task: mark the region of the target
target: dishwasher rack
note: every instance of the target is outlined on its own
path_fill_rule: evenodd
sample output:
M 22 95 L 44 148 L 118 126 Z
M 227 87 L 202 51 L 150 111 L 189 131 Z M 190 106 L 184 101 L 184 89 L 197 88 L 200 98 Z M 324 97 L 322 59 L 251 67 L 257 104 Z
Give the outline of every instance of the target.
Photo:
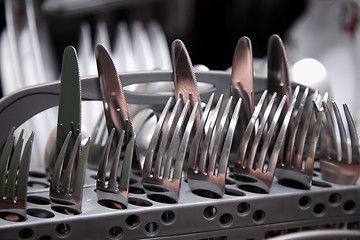
M 269 193 L 260 192 L 245 183 L 240 184 L 231 174 L 227 176 L 225 194 L 223 198 L 213 198 L 192 193 L 186 181 L 182 179 L 179 203 L 172 203 L 157 195 L 146 196 L 140 176 L 133 174 L 130 180 L 129 206 L 125 209 L 114 209 L 112 201 L 98 202 L 95 189 L 97 171 L 87 168 L 83 193 L 82 213 L 78 214 L 51 206 L 49 198 L 49 184 L 43 170 L 30 172 L 28 181 L 27 212 L 27 219 L 21 222 L 12 222 L 4 220 L 0 214 L 0 233 L 1 239 L 32 239 L 176 239 L 259 239 L 270 238 L 284 234 L 317 229 L 343 229 L 360 230 L 360 181 L 355 185 L 338 185 L 322 180 L 318 162 L 315 162 L 313 185 L 310 189 L 304 189 L 293 183 L 279 181 L 275 179 Z M 0 144 L 4 143 L 8 130 L 13 126 L 17 127 L 37 113 L 57 105 L 59 94 L 59 81 L 22 90 L 0 100 Z M 230 86 L 230 72 L 208 71 L 195 73 L 198 81 L 208 83 L 210 87 L 200 91 L 201 97 L 205 102 L 213 91 L 217 99 L 221 93 L 228 97 Z M 124 87 L 131 84 L 159 81 L 172 81 L 172 72 L 120 73 L 120 78 Z M 148 104 L 162 106 L 173 92 L 155 93 L 135 93 L 124 90 L 128 104 Z M 84 101 L 101 100 L 97 77 L 82 80 L 82 96 Z M 265 79 L 255 78 L 255 99 L 266 87 Z

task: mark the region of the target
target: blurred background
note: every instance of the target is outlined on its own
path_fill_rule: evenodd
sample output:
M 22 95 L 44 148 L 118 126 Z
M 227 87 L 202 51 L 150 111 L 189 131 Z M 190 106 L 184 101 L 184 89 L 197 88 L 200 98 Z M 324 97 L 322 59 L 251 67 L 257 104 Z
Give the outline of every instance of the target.
M 320 89 L 322 93 L 329 91 L 332 98 L 339 103 L 346 102 L 358 121 L 360 112 L 359 99 L 359 61 L 360 44 L 358 27 L 359 17 L 359 1 L 349 0 L 291 0 L 231 0 L 227 1 L 181 0 L 107 0 L 100 1 L 92 0 L 21 0 L 12 1 L 1 1 L 1 10 L 0 8 L 2 36 L 2 42 L 1 75 L 1 94 L 5 95 L 21 86 L 6 86 L 6 82 L 17 70 L 6 70 L 5 63 L 16 66 L 23 64 L 23 76 L 29 76 L 34 68 L 41 69 L 41 67 L 32 67 L 30 50 L 23 46 L 31 43 L 34 47 L 34 41 L 21 40 L 21 30 L 27 21 L 30 29 L 31 18 L 35 19 L 30 35 L 36 33 L 40 36 L 38 40 L 40 49 L 36 50 L 42 55 L 42 69 L 49 72 L 42 77 L 47 81 L 58 79 L 60 70 L 63 50 L 67 45 L 74 45 L 80 55 L 87 56 L 84 49 L 92 49 L 98 43 L 103 43 L 116 55 L 115 51 L 119 48 L 119 32 L 128 34 L 134 52 L 138 51 L 136 46 L 137 36 L 134 29 L 139 28 L 145 29 L 151 38 L 148 28 L 149 24 L 155 21 L 160 27 L 168 48 L 174 39 L 179 38 L 185 43 L 193 63 L 204 65 L 211 70 L 230 70 L 233 53 L 238 39 L 242 36 L 248 36 L 252 41 L 255 75 L 259 77 L 266 77 L 267 42 L 270 35 L 277 34 L 283 39 L 288 57 L 292 80 Z M 96 69 L 84 71 L 85 67 L 80 67 L 81 76 L 96 75 Z M 131 70 L 151 70 L 152 66 L 137 66 Z M 14 48 L 18 49 L 17 59 L 9 60 L 9 56 L 14 53 Z M 119 62 L 118 71 L 130 71 L 129 68 L 122 69 Z M 20 41 L 13 47 L 14 41 Z M 170 68 L 167 64 L 163 69 Z

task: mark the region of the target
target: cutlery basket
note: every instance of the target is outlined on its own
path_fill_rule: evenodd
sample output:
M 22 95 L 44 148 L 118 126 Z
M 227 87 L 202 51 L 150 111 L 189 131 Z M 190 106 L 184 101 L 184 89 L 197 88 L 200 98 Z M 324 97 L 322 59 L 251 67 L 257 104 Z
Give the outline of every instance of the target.
M 82 213 L 75 214 L 65 209 L 52 208 L 49 199 L 49 183 L 42 169 L 30 172 L 27 202 L 27 220 L 20 222 L 9 222 L 0 217 L 0 233 L 1 239 L 64 239 L 200 239 L 264 239 L 295 232 L 323 229 L 360 230 L 360 181 L 355 185 L 338 185 L 322 180 L 318 162 L 316 161 L 312 188 L 304 189 L 293 183 L 279 181 L 275 178 L 269 194 L 261 192 L 245 184 L 239 185 L 231 174 L 227 175 L 225 195 L 221 199 L 192 193 L 186 181 L 182 179 L 179 203 L 173 203 L 157 195 L 146 196 L 140 176 L 133 174 L 130 180 L 129 206 L 125 209 L 114 209 L 112 201 L 98 202 L 95 190 L 97 171 L 87 168 L 83 193 Z M 13 126 L 17 127 L 32 116 L 46 109 L 57 105 L 59 94 L 59 82 L 25 89 L 0 100 L 0 141 L 4 142 L 9 129 Z M 195 73 L 198 81 L 208 83 L 210 87 L 199 91 L 202 99 L 205 103 L 213 91 L 218 99 L 221 92 L 228 98 L 230 86 L 230 73 L 213 71 Z M 133 83 L 142 83 L 158 81 L 172 81 L 172 72 L 152 72 L 146 73 L 120 74 L 124 87 Z M 136 93 L 124 91 L 129 104 L 140 104 L 163 105 L 174 92 L 160 93 Z M 97 78 L 82 79 L 82 100 L 101 100 Z M 266 87 L 266 80 L 257 78 L 254 85 L 257 97 Z

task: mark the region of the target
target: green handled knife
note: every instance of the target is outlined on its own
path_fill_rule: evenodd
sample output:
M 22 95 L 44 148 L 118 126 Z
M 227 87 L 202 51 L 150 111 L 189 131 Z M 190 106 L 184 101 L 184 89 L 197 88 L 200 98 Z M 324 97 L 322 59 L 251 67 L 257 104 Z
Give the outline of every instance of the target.
M 73 146 L 77 137 L 81 131 L 81 90 L 79 73 L 78 62 L 76 51 L 74 47 L 69 46 L 64 49 L 63 57 L 60 84 L 60 93 L 59 100 L 58 117 L 57 128 L 55 160 L 60 150 L 69 131 L 72 131 L 72 137 L 73 143 L 68 146 Z M 69 149 L 70 152 L 73 149 Z

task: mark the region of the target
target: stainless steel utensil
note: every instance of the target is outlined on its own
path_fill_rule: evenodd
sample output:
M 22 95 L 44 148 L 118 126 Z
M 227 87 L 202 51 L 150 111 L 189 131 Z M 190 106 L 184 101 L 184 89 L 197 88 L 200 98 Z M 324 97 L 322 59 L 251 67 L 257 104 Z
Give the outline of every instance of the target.
M 306 88 L 299 103 L 299 107 L 293 112 L 292 121 L 292 128 L 289 129 L 289 137 L 286 143 L 287 144 L 284 159 L 279 159 L 279 163 L 276 172 L 276 178 L 284 184 L 295 184 L 300 188 L 310 188 L 312 184 L 314 166 L 315 158 L 315 154 L 319 137 L 323 119 L 324 112 L 324 108 L 318 106 L 318 93 L 315 94 L 315 98 L 311 99 L 312 97 L 308 95 L 310 89 Z M 298 87 L 293 94 L 293 98 L 298 98 Z
M 108 136 L 105 118 L 103 113 L 101 114 L 98 119 L 98 120 L 95 125 L 91 134 L 90 146 L 88 164 L 88 168 L 93 169 L 98 169 L 99 165 L 99 160 L 101 157 L 101 155 L 105 146 L 105 142 Z
M 172 61 L 174 74 L 174 82 L 176 95 L 176 99 L 181 99 L 184 103 L 188 100 L 190 100 L 190 112 L 196 103 L 201 103 L 199 92 L 195 75 L 191 61 L 190 57 L 184 44 L 181 40 L 178 39 L 173 41 L 171 48 Z M 196 117 L 195 126 L 198 127 L 200 123 L 201 115 L 202 115 L 201 108 L 198 108 Z
M 178 201 L 179 197 L 180 185 L 182 174 L 183 165 L 190 136 L 196 116 L 197 109 L 199 104 L 196 103 L 191 113 L 190 118 L 186 118 L 190 105 L 189 99 L 181 111 L 181 99 L 178 99 L 170 114 L 171 105 L 173 104 L 173 98 L 170 98 L 164 108 L 162 113 L 159 118 L 158 122 L 149 145 L 146 155 L 143 171 L 143 184 L 149 198 L 160 201 L 173 203 Z
M 250 39 L 246 37 L 241 37 L 238 42 L 234 53 L 232 65 L 230 94 L 236 99 L 243 98 L 243 106 L 241 112 L 243 113 L 241 118 L 247 124 L 251 117 L 254 111 L 254 76 L 253 65 L 252 48 Z
M 233 58 L 232 66 L 231 71 L 231 76 L 230 95 L 235 98 L 234 104 L 240 98 L 242 99 L 243 105 L 240 111 L 241 116 L 238 121 L 236 128 L 236 133 L 234 137 L 233 152 L 235 152 L 239 145 L 247 125 L 254 111 L 254 76 L 253 65 L 252 48 L 250 39 L 246 37 L 241 37 L 238 42 L 236 46 Z M 233 164 L 234 159 L 232 159 L 231 164 Z
M 359 138 L 357 134 L 354 122 L 347 104 L 343 104 L 343 108 L 348 129 L 349 140 L 347 136 L 344 123 L 338 107 L 336 103 L 332 101 L 332 111 L 330 111 L 330 107 L 325 103 L 322 104 L 325 109 L 325 113 L 326 119 L 324 128 L 326 133 L 326 148 L 321 150 L 320 168 L 323 179 L 332 182 L 346 185 L 355 184 L 359 178 L 360 166 L 360 157 Z M 340 137 L 340 147 L 336 133 L 336 124 L 338 129 L 338 133 Z M 333 114 L 336 116 L 334 120 Z
M 1 151 L 0 160 L 0 214 L 3 219 L 10 221 L 26 221 L 26 204 L 28 176 L 30 163 L 32 146 L 34 138 L 34 133 L 31 134 L 26 143 L 24 149 L 23 146 L 24 139 L 23 138 L 24 130 L 22 130 L 14 147 L 15 140 L 14 133 L 15 128 L 12 128 L 4 145 Z
M 100 88 L 102 93 L 102 97 L 107 127 L 109 132 L 114 128 L 116 129 L 113 141 L 115 145 L 118 143 L 121 133 L 124 129 L 126 132 L 124 140 L 126 146 L 134 135 L 134 133 L 128 110 L 126 101 L 121 82 L 111 57 L 105 47 L 101 45 L 97 45 L 96 50 L 96 57 L 100 83 Z M 134 151 L 134 161 L 132 161 L 133 166 L 133 170 L 137 171 L 140 174 L 142 168 L 141 165 L 137 148 L 136 144 L 135 142 Z
M 188 161 L 187 172 L 187 181 L 192 192 L 201 196 L 216 198 L 220 198 L 224 195 L 225 189 L 225 180 L 229 156 L 236 125 L 239 117 L 239 113 L 242 100 L 238 100 L 233 112 L 231 112 L 231 108 L 233 97 L 229 98 L 222 113 L 220 113 L 220 109 L 223 104 L 223 97 L 221 96 L 218 101 L 213 113 L 210 117 L 209 114 L 210 108 L 212 104 L 213 98 L 210 99 L 205 110 L 192 142 Z M 204 126 L 207 125 L 208 129 L 206 131 Z
M 127 208 L 128 202 L 129 185 L 131 170 L 131 164 L 133 157 L 133 152 L 135 144 L 135 140 L 134 135 L 131 139 L 127 145 L 126 148 L 122 163 L 122 169 L 119 178 L 118 175 L 118 171 L 120 162 L 121 152 L 122 147 L 124 142 L 125 131 L 123 130 L 118 143 L 115 147 L 117 147 L 115 151 L 111 151 L 112 144 L 115 131 L 113 128 L 106 141 L 105 147 L 102 154 L 98 170 L 96 186 L 96 191 L 99 203 L 107 206 L 111 206 L 114 208 L 124 209 Z M 108 167 L 106 166 L 110 164 L 110 159 L 112 159 L 111 164 L 110 171 L 110 175 L 106 175 Z M 115 152 L 113 156 L 111 152 Z
M 60 90 L 57 127 L 55 149 L 51 151 L 49 162 L 46 162 L 46 170 L 50 177 L 57 158 L 64 143 L 66 137 L 71 130 L 74 136 L 71 142 L 69 152 L 72 152 L 72 146 L 75 146 L 75 141 L 81 132 L 81 101 L 80 80 L 76 50 L 71 46 L 67 46 L 64 51 L 62 66 Z M 66 154 L 65 160 L 69 158 L 69 153 Z M 79 148 L 77 156 L 81 155 Z
M 291 90 L 291 86 L 290 82 L 288 66 L 286 54 L 283 43 L 281 39 L 278 35 L 274 34 L 275 35 L 270 36 L 268 43 L 268 51 L 267 55 L 268 65 L 268 83 L 267 88 L 270 94 L 276 92 L 278 96 L 282 97 L 283 95 L 287 96 L 286 105 L 286 109 L 289 107 L 292 95 Z
M 52 152 L 47 170 L 51 178 L 50 183 L 50 198 L 53 209 L 66 214 L 79 214 L 81 211 L 81 207 L 83 184 L 90 143 L 89 138 L 85 143 L 81 143 L 81 99 L 80 82 L 77 57 L 75 49 L 70 46 L 64 49 L 61 78 L 59 104 L 57 130 L 55 152 Z M 82 144 L 86 145 L 81 149 Z
M 82 199 L 83 186 L 86 167 L 90 143 L 88 138 L 82 149 L 81 136 L 82 135 L 69 131 L 60 150 L 52 173 L 49 192 L 52 208 L 56 211 L 64 214 L 75 215 L 81 213 Z M 76 139 L 74 145 L 70 141 L 75 139 Z M 68 156 L 68 149 L 72 152 Z
M 282 96 L 280 103 L 278 105 L 275 103 L 277 96 L 276 92 L 273 94 L 262 116 L 260 116 L 261 110 L 265 106 L 264 103 L 267 96 L 267 91 L 264 91 L 256 107 L 241 141 L 237 157 L 237 161 L 234 167 L 234 175 L 240 183 L 240 187 L 251 188 L 252 191 L 259 192 L 268 193 L 272 184 L 276 166 L 281 149 L 283 148 L 285 135 L 287 130 L 292 112 L 295 105 L 296 99 L 292 99 L 291 105 L 287 111 L 283 122 L 279 121 L 280 116 L 282 113 L 286 100 L 286 96 Z M 276 126 L 282 124 L 277 135 L 275 132 Z M 273 148 L 269 147 L 273 139 L 276 139 Z M 272 118 L 269 117 L 274 108 L 276 110 Z M 255 130 L 256 121 L 260 122 L 259 127 Z M 266 129 L 266 125 L 270 125 L 267 131 Z M 250 141 L 252 141 L 250 146 L 248 147 Z

